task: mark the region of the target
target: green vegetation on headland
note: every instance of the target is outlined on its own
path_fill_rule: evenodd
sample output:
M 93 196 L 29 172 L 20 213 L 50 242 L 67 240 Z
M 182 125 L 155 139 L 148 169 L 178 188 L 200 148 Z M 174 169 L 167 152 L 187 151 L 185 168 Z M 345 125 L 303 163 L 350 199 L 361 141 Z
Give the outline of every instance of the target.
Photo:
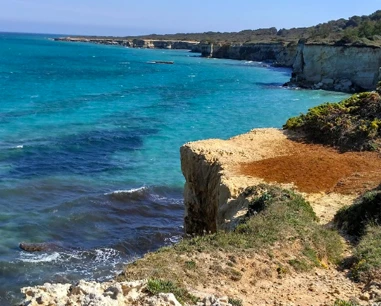
M 305 114 L 295 117 L 289 119 L 284 126 L 285 129 L 297 131 L 304 133 L 308 140 L 334 146 L 346 151 L 350 150 L 355 151 L 361 151 L 365 150 L 372 151 L 380 151 L 381 137 L 381 96 L 380 98 L 381 87 L 378 87 L 377 92 L 367 92 L 356 94 L 349 98 L 338 103 L 327 103 L 312 108 Z
M 372 14 L 367 16 L 353 16 L 347 19 L 342 18 L 338 20 L 331 21 L 310 27 L 285 29 L 270 28 L 253 30 L 245 30 L 238 32 L 215 32 L 193 33 L 186 33 L 168 34 L 162 35 L 154 34 L 139 36 L 127 36 L 122 39 L 131 39 L 168 40 L 191 41 L 196 41 L 208 43 L 248 43 L 271 42 L 296 42 L 302 39 L 305 41 L 313 43 L 344 44 L 367 45 L 381 46 L 381 9 Z

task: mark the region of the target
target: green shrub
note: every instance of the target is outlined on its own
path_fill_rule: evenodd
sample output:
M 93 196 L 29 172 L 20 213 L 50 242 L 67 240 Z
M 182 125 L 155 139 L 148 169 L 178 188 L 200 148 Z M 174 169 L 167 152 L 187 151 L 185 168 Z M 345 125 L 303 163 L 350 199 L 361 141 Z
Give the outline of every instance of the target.
M 377 150 L 381 141 L 381 100 L 380 95 L 376 92 L 364 92 L 353 96 L 338 103 L 326 103 L 312 108 L 305 114 L 295 117 L 289 119 L 283 127 L 285 129 L 305 132 L 308 140 L 331 145 L 336 146 L 345 151 L 350 150 Z
M 242 306 L 243 304 L 241 299 L 239 299 L 229 298 L 228 301 L 232 306 Z
M 334 220 L 338 227 L 346 231 L 349 235 L 361 236 L 364 232 L 369 223 L 370 224 L 381 221 L 381 185 L 379 187 L 371 191 L 367 192 L 358 200 L 351 206 L 342 208 L 335 216 Z
M 183 304 L 185 302 L 190 302 L 197 303 L 198 299 L 194 296 L 190 294 L 187 290 L 176 285 L 172 282 L 167 280 L 155 279 L 150 279 L 149 281 L 148 279 L 147 289 L 151 294 L 155 295 L 161 293 L 173 293 L 178 301 Z
M 380 222 L 381 218 L 381 185 L 379 187 L 366 193 L 351 206 L 341 209 L 336 215 L 334 220 L 340 229 L 351 235 L 353 235 L 357 238 L 357 242 L 351 264 L 351 274 L 354 279 L 360 281 L 367 282 L 372 279 L 377 278 L 381 278 L 381 226 Z
M 354 302 L 341 300 L 336 300 L 333 305 L 334 306 L 358 306 L 360 305 Z
M 366 230 L 358 245 L 356 246 L 354 254 L 355 263 L 353 265 L 351 269 L 351 273 L 354 279 L 361 281 L 368 281 L 373 278 L 378 274 L 381 269 L 381 226 L 369 225 Z

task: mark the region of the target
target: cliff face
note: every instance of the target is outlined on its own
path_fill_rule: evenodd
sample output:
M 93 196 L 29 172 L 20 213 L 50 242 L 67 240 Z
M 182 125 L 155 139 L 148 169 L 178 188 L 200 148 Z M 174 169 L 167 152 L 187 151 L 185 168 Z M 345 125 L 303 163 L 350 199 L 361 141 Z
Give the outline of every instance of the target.
M 274 65 L 293 68 L 290 84 L 313 89 L 322 89 L 349 92 L 354 92 L 364 90 L 373 90 L 381 79 L 381 74 L 380 70 L 381 62 L 381 48 L 366 46 L 341 46 L 329 45 L 307 44 L 301 43 L 298 45 L 291 43 L 254 43 L 252 44 L 200 44 L 199 50 L 204 57 L 259 61 L 272 61 Z
M 288 67 L 292 67 L 297 51 L 297 45 L 290 43 L 252 43 L 248 44 L 201 44 L 201 52 L 203 57 L 223 58 L 240 60 L 263 61 L 271 61 L 276 65 Z
M 281 131 L 274 129 L 258 129 L 246 134 L 235 137 L 227 141 L 216 139 L 188 143 L 181 147 L 181 168 L 186 181 L 184 190 L 185 218 L 184 225 L 186 233 L 193 234 L 201 234 L 207 232 L 215 232 L 220 229 L 229 229 L 233 227 L 241 216 L 246 213 L 248 203 L 244 196 L 240 196 L 241 192 L 248 186 L 257 184 L 262 181 L 257 178 L 249 178 L 245 176 L 236 174 L 235 169 L 239 164 L 250 160 L 258 160 L 284 154 L 285 152 L 278 144 L 287 138 Z
M 377 83 L 380 79 L 381 53 L 381 48 L 350 46 L 343 46 L 299 44 L 295 61 L 293 67 L 293 73 L 291 81 L 295 84 L 317 89 L 328 89 L 340 91 L 344 91 L 371 90 L 376 88 Z
M 243 60 L 262 61 L 272 61 L 276 65 L 290 67 L 293 65 L 297 50 L 297 46 L 294 44 L 287 45 L 282 43 L 261 43 L 259 44 L 225 45 L 219 46 L 215 46 L 213 52 L 212 56 L 218 58 L 226 58 Z

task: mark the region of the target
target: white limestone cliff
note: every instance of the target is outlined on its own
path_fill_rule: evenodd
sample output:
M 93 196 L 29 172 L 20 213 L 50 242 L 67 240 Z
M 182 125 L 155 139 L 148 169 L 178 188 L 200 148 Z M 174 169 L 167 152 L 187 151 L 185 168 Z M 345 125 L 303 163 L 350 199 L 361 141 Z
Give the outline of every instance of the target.
M 293 67 L 293 73 L 291 82 L 307 87 L 318 89 L 325 89 L 348 92 L 362 90 L 371 90 L 375 89 L 377 84 L 380 80 L 381 54 L 381 48 L 358 46 L 339 46 L 311 44 L 300 44 Z

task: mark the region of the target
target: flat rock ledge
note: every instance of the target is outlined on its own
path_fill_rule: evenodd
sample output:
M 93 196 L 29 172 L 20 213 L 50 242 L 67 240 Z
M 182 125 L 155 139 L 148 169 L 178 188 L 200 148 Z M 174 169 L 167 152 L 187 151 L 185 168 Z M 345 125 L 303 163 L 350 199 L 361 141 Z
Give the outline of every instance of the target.
M 140 306 L 182 306 L 172 293 L 160 293 L 156 295 L 150 294 L 147 290 L 147 281 L 143 280 L 130 282 L 118 282 L 114 281 L 101 283 L 81 280 L 76 285 L 68 284 L 54 284 L 46 283 L 42 286 L 28 287 L 21 288 L 21 292 L 26 296 L 24 300 L 19 306 L 80 306 L 84 305 L 103 306 L 125 306 L 129 305 Z M 213 296 L 208 296 L 197 303 L 197 306 L 232 306 L 228 302 L 228 297 L 217 298 Z

